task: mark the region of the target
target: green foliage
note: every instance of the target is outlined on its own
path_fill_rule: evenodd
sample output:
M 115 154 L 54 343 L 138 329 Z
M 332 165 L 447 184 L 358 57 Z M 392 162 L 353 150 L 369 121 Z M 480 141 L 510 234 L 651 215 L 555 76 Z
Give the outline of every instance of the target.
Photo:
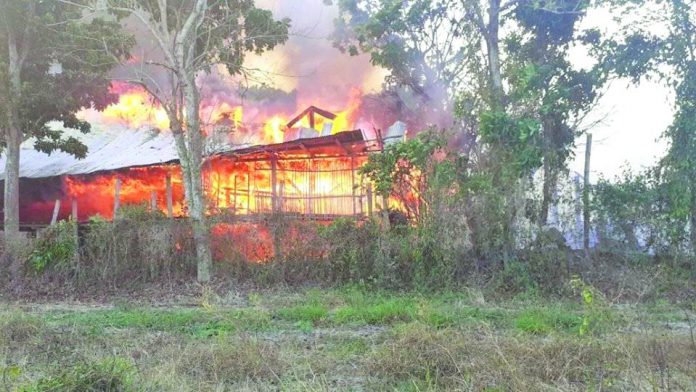
M 486 112 L 481 115 L 480 124 L 480 133 L 483 142 L 496 147 L 500 149 L 513 159 L 511 163 L 515 169 L 518 176 L 525 174 L 540 166 L 542 157 L 541 150 L 541 130 L 539 122 L 529 118 L 515 119 L 503 112 Z
M 320 227 L 319 235 L 329 243 L 329 249 L 327 260 L 334 280 L 344 282 L 369 282 L 374 279 L 375 267 L 375 256 L 379 250 L 377 240 L 380 234 L 380 229 L 377 223 L 373 221 L 361 222 L 346 218 L 336 220 L 326 227 Z
M 653 169 L 637 174 L 627 171 L 610 181 L 602 178 L 592 187 L 592 206 L 594 218 L 600 239 L 600 247 L 604 250 L 614 252 L 633 252 L 650 250 L 662 255 L 680 255 L 689 247 L 688 226 L 690 211 L 690 195 L 685 182 L 673 177 L 673 173 Z M 645 243 L 639 243 L 639 235 Z
M 674 89 L 676 98 L 673 122 L 663 135 L 670 142 L 669 150 L 656 169 L 656 184 L 652 185 L 654 199 L 650 203 L 653 210 L 657 209 L 664 218 L 660 229 L 673 245 L 688 233 L 692 255 L 696 247 L 696 230 L 691 230 L 687 227 L 696 227 L 696 168 L 694 134 L 696 127 L 694 103 L 696 96 L 696 70 L 694 32 L 696 28 L 692 2 L 683 0 L 650 3 L 650 11 L 644 14 L 642 23 L 633 23 L 623 27 L 616 38 L 602 45 L 604 60 L 618 76 L 629 77 L 635 84 L 644 78 L 656 77 Z M 618 10 L 631 15 L 643 13 L 646 1 L 616 1 Z M 666 27 L 664 31 L 659 31 L 651 27 L 660 24 Z M 620 187 L 626 188 L 631 182 L 623 182 Z
M 452 15 L 466 15 L 462 2 L 455 0 L 417 0 L 408 2 L 396 1 L 375 2 L 363 0 L 337 0 L 340 16 L 335 20 L 334 41 L 336 46 L 352 55 L 368 53 L 373 64 L 378 65 L 390 71 L 387 81 L 392 86 L 404 86 L 427 100 L 427 106 L 446 107 L 447 95 L 439 93 L 443 86 L 452 93 L 468 87 L 466 71 L 471 64 L 467 62 L 468 56 L 479 54 L 476 26 Z M 459 45 L 451 45 L 453 39 Z M 422 45 L 426 40 L 430 45 Z
M 36 243 L 27 263 L 31 270 L 37 274 L 41 274 L 47 269 L 53 267 L 58 267 L 70 265 L 76 254 L 75 221 L 59 221 L 55 226 L 51 226 L 45 229 Z
M 418 175 L 416 171 L 423 173 L 432 167 L 433 170 L 440 171 L 444 170 L 443 166 L 436 165 L 433 161 L 433 155 L 444 147 L 446 142 L 444 138 L 432 132 L 422 132 L 415 138 L 399 143 L 392 144 L 386 147 L 382 153 L 370 155 L 367 163 L 360 168 L 360 173 L 367 176 L 375 185 L 375 190 L 382 195 L 390 195 L 396 185 L 403 181 Z
M 127 58 L 134 41 L 132 36 L 123 32 L 118 21 L 93 18 L 88 21 L 81 17 L 83 10 L 79 5 L 70 2 L 36 1 L 5 1 L 0 8 L 1 22 L 6 28 L 0 29 L 0 62 L 0 101 L 12 105 L 16 121 L 25 138 L 35 137 L 35 149 L 49 153 L 56 150 L 67 152 L 80 158 L 86 155 L 86 147 L 74 137 L 64 137 L 63 132 L 47 125 L 52 121 L 62 122 L 64 126 L 86 132 L 90 130 L 90 124 L 76 117 L 76 111 L 91 106 L 99 110 L 116 100 L 117 96 L 109 92 L 110 84 L 109 71 L 123 59 Z M 12 35 L 20 47 L 14 48 L 27 54 L 19 69 L 20 87 L 18 92 L 10 79 L 9 63 L 8 35 Z M 51 72 L 51 67 L 60 64 L 60 72 Z M 4 125 L 0 117 L 0 125 Z
M 505 263 L 503 269 L 496 274 L 496 287 L 499 292 L 504 293 L 515 293 L 532 291 L 536 291 L 538 288 L 538 284 L 531 275 L 526 264 L 516 261 L 514 261 Z
M 584 336 L 590 334 L 597 334 L 603 332 L 607 325 L 613 318 L 611 313 L 602 294 L 592 286 L 586 283 L 578 277 L 574 277 L 570 282 L 571 287 L 578 292 L 582 302 L 584 310 L 582 320 L 578 330 L 579 336 Z
M 147 202 L 138 204 L 126 204 L 121 207 L 118 214 L 120 219 L 142 222 L 159 221 L 163 220 L 167 217 L 161 210 L 152 210 Z
M 456 190 L 456 163 L 445 148 L 446 142 L 443 136 L 431 131 L 419 133 L 416 138 L 387 146 L 382 153 L 370 155 L 367 163 L 360 168 L 360 172 L 373 182 L 377 193 L 397 199 L 404 208 L 406 213 L 412 220 L 419 221 L 427 215 L 438 197 L 451 190 Z

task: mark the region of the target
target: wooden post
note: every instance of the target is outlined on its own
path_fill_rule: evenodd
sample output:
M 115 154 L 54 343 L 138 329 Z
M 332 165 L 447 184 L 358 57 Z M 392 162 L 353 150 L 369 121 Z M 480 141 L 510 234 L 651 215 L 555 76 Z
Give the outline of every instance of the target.
M 385 229 L 389 230 L 390 228 L 389 212 L 388 205 L 388 197 L 386 196 L 382 196 L 382 200 L 383 208 L 382 212 L 383 216 L 384 225 Z
M 167 212 L 167 216 L 170 218 L 174 217 L 173 216 L 173 202 L 172 181 L 171 174 L 167 172 L 166 179 L 166 194 Z
M 284 212 L 284 201 L 285 187 L 285 183 L 281 182 L 279 189 L 279 193 L 277 207 L 279 212 Z
M 373 198 L 372 185 L 368 182 L 366 189 L 367 205 L 368 213 L 368 217 L 372 217 L 373 213 Z
M 74 257 L 76 266 L 76 270 L 79 272 L 79 233 L 78 204 L 77 199 L 72 198 L 72 208 L 71 215 L 73 220 L 74 240 L 75 252 Z
M 54 207 L 51 221 L 50 225 L 52 226 L 56 224 L 59 212 L 61 205 L 61 200 L 56 198 Z
M 251 170 L 249 170 L 247 174 L 247 214 L 251 214 L 251 210 L 250 206 L 252 194 L 251 196 Z
M 589 262 L 590 221 L 590 164 L 591 154 L 592 134 L 588 133 L 586 140 L 585 161 L 584 168 L 583 191 L 583 245 L 586 258 Z
M 114 193 L 115 197 L 114 200 L 113 219 L 116 219 L 120 208 L 120 201 L 121 181 L 117 176 L 115 184 L 115 189 Z
M 155 191 L 151 191 L 150 196 L 150 204 L 151 212 L 153 212 L 153 213 L 157 211 L 157 195 Z
M 350 159 L 351 165 L 351 183 L 352 199 L 351 197 L 352 203 L 352 210 L 353 216 L 357 216 L 356 203 L 356 195 L 355 174 L 355 160 L 354 155 L 351 154 L 351 161 Z
M 272 212 L 276 212 L 278 208 L 277 203 L 277 162 L 275 157 L 272 157 L 270 163 L 271 161 L 271 196 Z
M 237 207 L 237 191 L 238 193 L 237 181 L 238 179 L 236 173 L 233 178 L 234 178 L 234 187 L 233 192 L 234 190 L 233 200 L 233 204 L 232 209 L 233 207 L 233 213 L 237 214 L 236 213 Z
M 78 221 L 78 204 L 77 199 L 72 199 L 72 208 L 71 215 L 72 219 L 76 222 Z

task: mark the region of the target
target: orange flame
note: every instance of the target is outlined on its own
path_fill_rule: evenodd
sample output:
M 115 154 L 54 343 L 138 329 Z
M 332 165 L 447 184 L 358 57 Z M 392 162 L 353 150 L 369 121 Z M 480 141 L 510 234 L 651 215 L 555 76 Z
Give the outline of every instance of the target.
M 146 92 L 138 90 L 133 90 L 120 95 L 118 102 L 107 107 L 102 113 L 103 118 L 109 123 L 120 123 L 132 128 L 140 128 L 144 126 L 156 127 L 160 129 L 169 129 L 169 119 L 164 109 L 154 104 Z

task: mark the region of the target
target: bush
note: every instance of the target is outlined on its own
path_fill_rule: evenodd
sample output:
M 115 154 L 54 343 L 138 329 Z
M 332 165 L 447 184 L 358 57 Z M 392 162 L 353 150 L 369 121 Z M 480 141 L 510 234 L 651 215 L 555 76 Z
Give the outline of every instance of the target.
M 375 278 L 375 257 L 377 253 L 380 230 L 375 221 L 359 222 L 346 218 L 339 218 L 326 227 L 321 228 L 319 232 L 320 237 L 326 241 L 328 246 L 327 259 L 329 265 L 332 280 L 338 282 L 372 282 Z
M 124 208 L 125 212 L 120 219 L 110 222 L 98 217 L 92 218 L 83 232 L 83 244 L 81 248 L 82 272 L 83 278 L 116 284 L 128 281 L 146 281 L 183 276 L 194 276 L 195 272 L 194 249 L 190 225 L 187 221 L 163 219 L 158 218 L 159 213 L 150 214 L 133 207 L 132 209 Z
M 60 221 L 56 225 L 47 227 L 40 235 L 29 257 L 28 262 L 29 269 L 36 273 L 42 273 L 47 269 L 53 267 L 68 267 L 72 262 L 76 253 L 75 227 L 76 223 L 72 221 Z

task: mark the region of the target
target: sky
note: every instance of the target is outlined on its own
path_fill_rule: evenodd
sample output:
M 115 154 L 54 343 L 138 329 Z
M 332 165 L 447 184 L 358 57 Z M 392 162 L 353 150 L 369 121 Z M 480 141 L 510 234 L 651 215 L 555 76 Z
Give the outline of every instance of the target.
M 331 31 L 336 10 L 323 4 L 323 0 L 258 0 L 258 5 L 272 10 L 279 17 L 289 17 L 292 21 L 292 34 L 287 44 L 269 54 L 249 58 L 248 65 L 270 71 L 269 77 L 280 87 L 286 90 L 297 89 L 300 96 L 305 91 L 322 89 L 322 96 L 335 97 L 334 107 L 349 99 L 348 91 L 353 87 L 357 87 L 368 93 L 379 89 L 386 72 L 370 65 L 368 56 L 351 57 L 336 50 L 327 38 Z M 653 165 L 665 151 L 668 143 L 659 138 L 669 124 L 673 113 L 669 89 L 655 82 L 643 82 L 636 87 L 621 79 L 610 84 L 589 119 L 603 119 L 590 130 L 593 135 L 591 170 L 593 181 L 600 177 L 612 178 L 628 167 L 635 171 Z M 603 9 L 588 14 L 582 27 L 597 27 L 608 32 L 616 31 L 616 24 L 609 13 Z M 575 158 L 568 164 L 571 170 L 583 173 L 585 143 L 583 138 L 579 138 L 575 150 Z M 571 57 L 580 67 L 589 60 L 583 53 L 574 53 Z
M 600 176 L 610 179 L 620 174 L 627 168 L 636 172 L 653 165 L 665 154 L 668 144 L 661 136 L 670 124 L 673 116 L 672 92 L 659 82 L 642 80 L 639 85 L 634 85 L 625 80 L 616 80 L 607 87 L 597 106 L 589 116 L 590 120 L 603 120 L 589 131 L 593 134 L 591 165 L 591 176 L 593 182 Z M 584 20 L 580 28 L 598 28 L 606 34 L 616 33 L 619 26 L 610 12 L 606 9 L 590 10 Z M 569 165 L 571 170 L 582 174 L 584 170 L 585 138 L 576 140 L 575 157 Z M 570 60 L 580 67 L 587 67 L 591 61 L 582 50 L 571 51 Z M 632 20 L 626 20 L 627 16 L 622 16 L 622 23 L 633 23 L 641 15 L 635 15 Z M 665 31 L 664 26 L 652 26 L 653 32 Z

